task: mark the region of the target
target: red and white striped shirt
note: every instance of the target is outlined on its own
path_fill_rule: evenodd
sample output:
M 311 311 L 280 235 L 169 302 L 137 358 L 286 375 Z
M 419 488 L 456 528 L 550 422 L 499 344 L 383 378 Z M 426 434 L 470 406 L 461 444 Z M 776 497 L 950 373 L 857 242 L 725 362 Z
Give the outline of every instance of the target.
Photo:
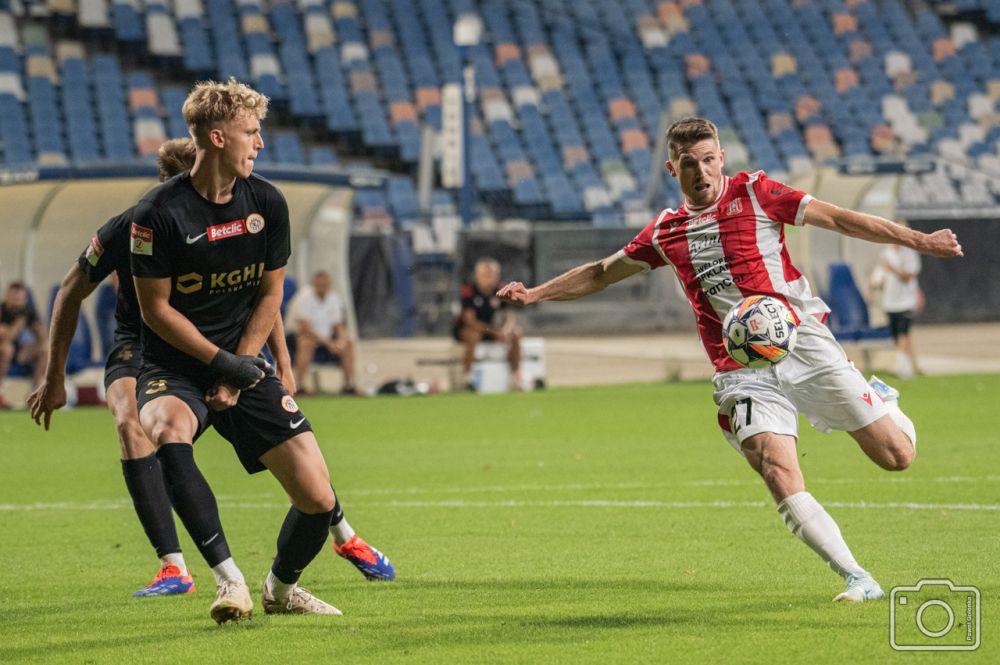
M 758 294 L 776 297 L 787 305 L 798 319 L 813 315 L 823 320 L 830 310 L 820 298 L 813 296 L 806 278 L 792 264 L 785 243 L 783 224 L 803 225 L 805 206 L 813 198 L 804 192 L 771 179 L 762 171 L 742 172 L 732 177 L 723 176 L 723 191 L 715 202 L 705 208 L 691 209 L 682 204 L 678 210 L 665 209 L 620 252 L 624 259 L 650 269 L 672 265 L 694 310 L 699 334 L 710 359 L 718 372 L 742 368 L 725 351 L 722 338 L 722 321 L 730 309 L 747 296 Z

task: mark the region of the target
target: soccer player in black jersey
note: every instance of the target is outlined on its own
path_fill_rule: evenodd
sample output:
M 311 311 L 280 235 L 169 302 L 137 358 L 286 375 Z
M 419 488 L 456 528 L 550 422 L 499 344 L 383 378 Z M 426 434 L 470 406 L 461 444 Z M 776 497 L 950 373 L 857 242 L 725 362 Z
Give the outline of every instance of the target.
M 330 531 L 340 554 L 353 561 L 369 578 L 392 579 L 394 571 L 386 558 L 357 537 L 345 520 L 330 482 L 327 467 L 308 420 L 259 354 L 274 325 L 282 298 L 284 271 L 291 250 L 287 203 L 276 187 L 252 173 L 254 159 L 263 147 L 259 122 L 266 114 L 268 98 L 231 79 L 228 83 L 207 82 L 196 85 L 184 103 L 183 112 L 197 150 L 194 168 L 151 191 L 137 206 L 131 229 L 131 264 L 142 315 L 142 367 L 138 380 L 138 402 L 141 425 L 159 450 L 186 451 L 210 422 L 232 445 L 248 473 L 269 469 L 293 502 L 278 535 L 277 554 L 263 588 L 262 603 L 266 613 L 339 614 L 338 610 L 296 585 L 302 571 L 320 551 Z M 218 573 L 217 595 L 210 614 L 219 622 L 248 618 L 253 610 L 248 588 L 232 559 Z M 207 540 L 224 540 L 216 512 L 201 519 Z
M 140 427 L 136 403 L 136 380 L 140 364 L 140 313 L 130 269 L 129 237 L 134 207 L 112 218 L 96 232 L 85 250 L 63 280 L 54 302 L 49 341 L 49 361 L 45 381 L 27 398 L 31 416 L 48 431 L 52 412 L 66 403 L 65 369 L 68 353 L 77 325 L 81 304 L 110 273 L 117 272 L 119 285 L 115 314 L 116 324 L 114 344 L 107 358 L 104 381 L 108 406 L 114 417 L 120 444 L 123 474 L 138 517 L 161 562 L 160 571 L 148 586 L 135 592 L 133 596 L 164 596 L 194 593 L 194 584 L 184 561 L 172 515 L 168 488 L 170 477 L 165 478 L 154 447 Z M 158 151 L 157 160 L 160 180 L 164 181 L 193 166 L 195 151 L 192 139 L 176 139 L 164 143 Z M 281 340 L 270 340 L 279 366 L 284 371 L 289 365 L 287 350 Z M 202 478 L 201 494 L 211 498 L 212 492 Z

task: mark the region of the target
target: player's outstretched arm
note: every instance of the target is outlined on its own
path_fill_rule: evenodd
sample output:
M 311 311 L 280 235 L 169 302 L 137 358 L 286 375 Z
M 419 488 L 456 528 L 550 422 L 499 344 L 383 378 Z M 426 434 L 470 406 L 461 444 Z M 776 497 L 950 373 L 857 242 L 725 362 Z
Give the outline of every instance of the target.
M 65 383 L 65 369 L 69 351 L 78 323 L 81 304 L 96 288 L 97 284 L 92 282 L 75 263 L 63 279 L 54 301 L 48 341 L 48 362 L 45 378 L 38 388 L 29 395 L 27 402 L 32 419 L 41 426 L 44 418 L 44 428 L 48 431 L 53 411 L 64 406 L 66 402 Z
M 928 255 L 947 258 L 959 256 L 963 256 L 962 248 L 953 232 L 949 229 L 942 229 L 929 234 L 923 233 L 880 217 L 850 210 L 818 200 L 813 199 L 806 206 L 804 214 L 804 223 L 871 242 L 902 245 Z
M 572 300 L 595 293 L 642 270 L 641 266 L 633 262 L 627 262 L 620 252 L 601 260 L 581 265 L 566 272 L 539 286 L 528 288 L 520 282 L 512 282 L 499 289 L 497 295 L 505 301 L 521 305 L 526 305 L 549 300 Z

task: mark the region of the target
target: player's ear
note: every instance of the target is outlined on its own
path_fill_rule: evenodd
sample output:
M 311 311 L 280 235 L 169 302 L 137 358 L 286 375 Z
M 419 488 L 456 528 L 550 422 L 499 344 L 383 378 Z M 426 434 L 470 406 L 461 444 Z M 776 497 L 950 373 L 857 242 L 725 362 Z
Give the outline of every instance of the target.
M 674 167 L 670 161 L 666 161 L 668 162 L 665 162 L 665 166 L 670 175 L 675 178 L 677 177 Z
M 225 140 L 224 133 L 221 128 L 216 128 L 209 129 L 208 135 L 209 143 L 214 147 L 221 149 L 225 147 Z
M 719 153 L 720 165 L 724 167 L 725 163 L 725 150 L 721 148 L 720 147 Z

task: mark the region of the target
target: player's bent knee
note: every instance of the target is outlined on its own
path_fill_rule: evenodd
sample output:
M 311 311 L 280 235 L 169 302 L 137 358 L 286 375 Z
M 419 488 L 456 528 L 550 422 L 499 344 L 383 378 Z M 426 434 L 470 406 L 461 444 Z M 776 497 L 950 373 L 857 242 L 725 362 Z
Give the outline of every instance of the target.
M 115 425 L 121 448 L 122 459 L 139 459 L 153 454 L 155 449 L 136 418 L 116 419 Z
M 306 492 L 299 496 L 293 498 L 292 503 L 297 509 L 306 514 L 319 514 L 330 512 L 334 507 L 336 502 L 336 498 L 332 488 L 328 484 L 323 487 L 315 490 Z
M 902 471 L 907 469 L 912 463 L 915 456 L 915 452 L 912 445 L 909 440 L 905 435 L 901 435 L 902 441 L 895 441 L 886 447 L 886 454 L 883 460 L 882 468 L 891 471 Z

